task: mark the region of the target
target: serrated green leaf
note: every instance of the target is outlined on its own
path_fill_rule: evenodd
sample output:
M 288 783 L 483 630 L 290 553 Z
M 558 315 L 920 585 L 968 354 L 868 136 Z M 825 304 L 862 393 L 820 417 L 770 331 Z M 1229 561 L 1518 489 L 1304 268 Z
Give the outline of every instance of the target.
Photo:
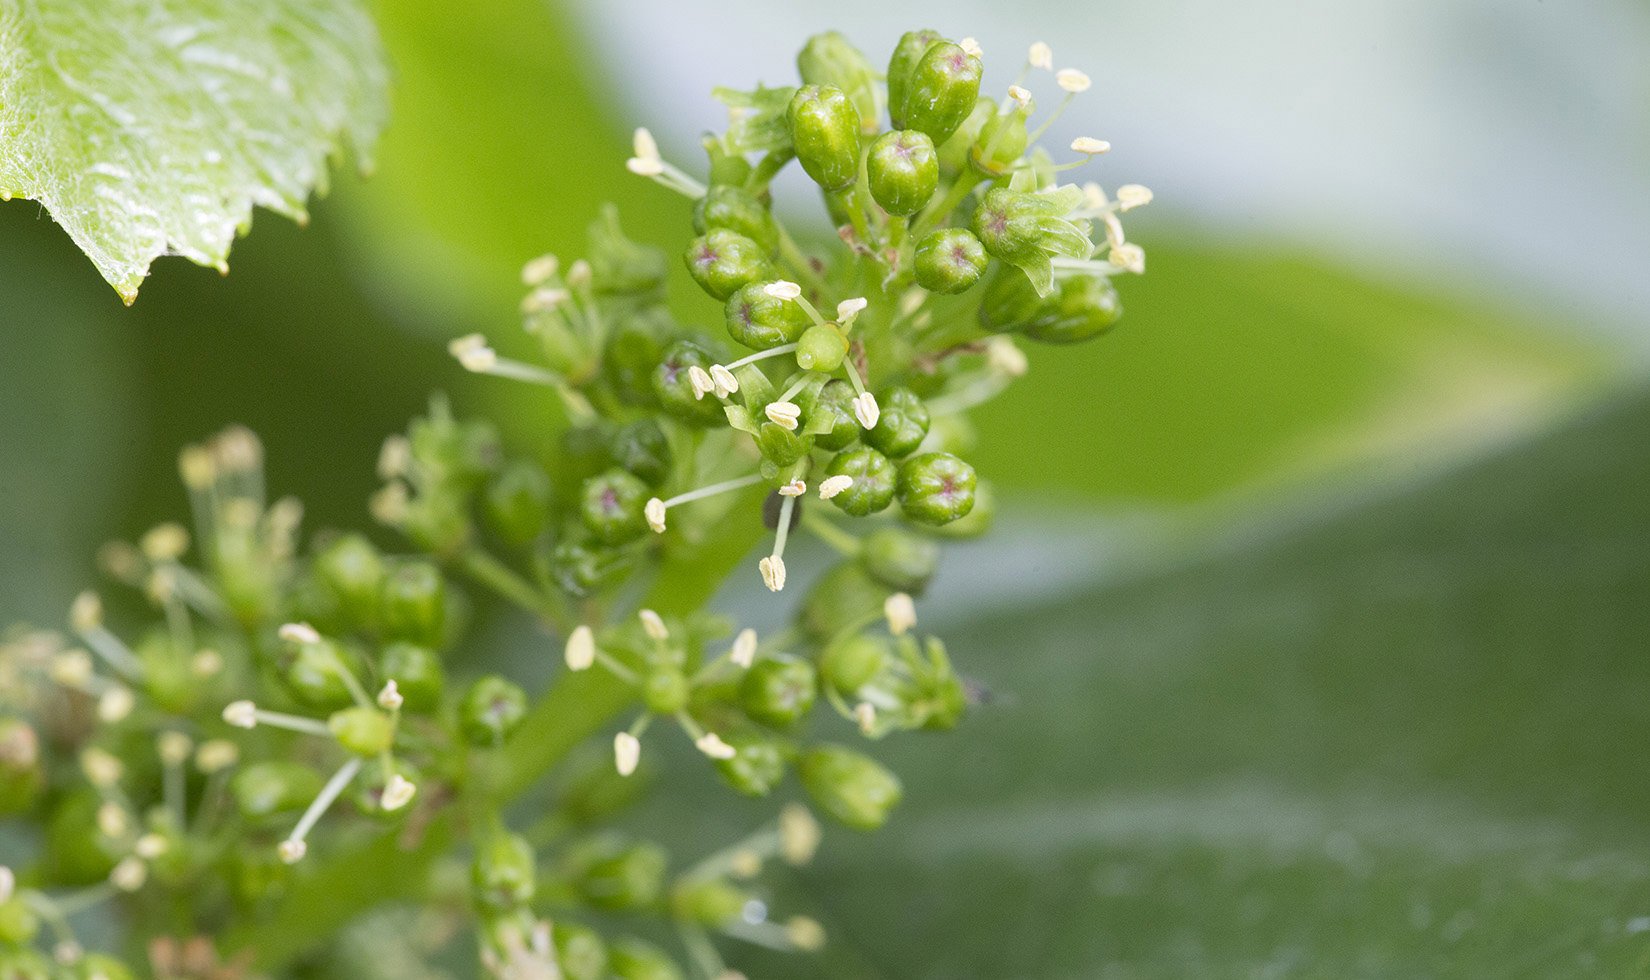
M 309 192 L 326 190 L 328 160 L 346 140 L 363 162 L 387 115 L 387 68 L 374 25 L 360 0 L 100 0 L 96 3 L 0 0 L 0 199 L 23 197 L 42 203 L 129 305 L 154 259 L 165 253 L 224 270 L 232 240 L 249 227 L 254 204 L 302 221 Z

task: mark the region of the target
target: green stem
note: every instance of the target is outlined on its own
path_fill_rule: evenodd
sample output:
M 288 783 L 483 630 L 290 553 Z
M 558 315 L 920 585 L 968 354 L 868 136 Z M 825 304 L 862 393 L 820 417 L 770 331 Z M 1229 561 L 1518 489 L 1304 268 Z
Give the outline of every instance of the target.
M 540 590 L 492 555 L 473 547 L 461 555 L 461 566 L 468 575 L 526 611 L 538 617 L 562 632 L 568 631 L 572 625 L 571 615 L 559 597 Z
M 922 213 L 911 233 L 912 238 L 919 239 L 933 229 L 959 206 L 975 188 L 982 178 L 971 170 L 964 170 L 950 187 L 945 196 Z

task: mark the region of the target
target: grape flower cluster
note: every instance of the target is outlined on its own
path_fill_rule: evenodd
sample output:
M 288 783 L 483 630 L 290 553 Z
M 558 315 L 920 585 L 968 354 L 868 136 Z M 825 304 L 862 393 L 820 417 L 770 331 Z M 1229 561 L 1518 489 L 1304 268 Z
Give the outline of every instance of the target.
M 944 538 L 982 534 L 993 516 L 992 489 L 963 458 L 974 436 L 966 416 L 1028 370 L 1021 343 L 1070 344 L 1105 334 L 1122 313 L 1113 280 L 1144 271 L 1144 251 L 1125 237 L 1120 215 L 1151 200 L 1144 186 L 1060 183 L 1060 177 L 1110 148 L 1087 136 L 1052 154 L 1039 140 L 1091 81 L 1037 43 L 1003 95 L 984 92 L 981 46 L 918 30 L 901 36 L 883 72 L 836 32 L 810 38 L 797 59 L 801 85 L 715 92 L 729 112 L 726 131 L 704 136 L 704 179 L 666 160 L 647 129 L 636 130 L 628 170 L 686 197 L 694 233 L 678 259 L 708 302 L 667 303 L 673 256 L 625 236 L 611 207 L 592 226 L 584 259 L 529 261 L 521 312 L 535 355 L 507 359 L 479 334 L 451 343 L 463 368 L 547 388 L 553 435 L 514 453 L 487 420 L 458 418 L 443 399 L 383 445 L 371 513 L 407 544 L 393 551 L 358 533 L 301 534 L 302 506 L 267 496 L 259 440 L 234 428 L 180 455 L 193 529 L 167 523 L 99 555 L 104 572 L 133 592 L 114 612 L 153 611 L 148 625 L 116 632 L 97 592 L 75 599 L 64 632 L 15 627 L 0 646 L 0 814 L 29 814 L 42 829 L 30 859 L 0 868 L 0 978 L 243 977 L 291 965 L 276 936 L 321 940 L 380 899 L 412 900 L 425 910 L 419 924 L 367 914 L 345 936 L 397 935 L 405 963 L 380 975 L 444 976 L 428 964 L 467 923 L 490 975 L 521 980 L 732 978 L 719 937 L 804 953 L 825 944 L 824 927 L 806 915 L 773 916 L 771 876 L 813 857 L 826 819 L 862 831 L 881 826 L 901 800 L 900 779 L 850 741 L 956 726 L 972 701 L 940 638 L 918 631 L 917 602 L 934 578 Z M 735 793 L 786 798 L 773 821 L 689 863 L 614 827 L 651 765 L 644 739 L 683 738 Z M 566 675 L 538 699 L 500 673 L 449 679 L 472 603 L 461 582 L 520 607 L 551 635 Z M 811 575 L 789 626 L 761 635 L 706 608 L 724 575 L 782 594 L 790 581 L 786 543 L 805 533 L 836 558 Z M 772 207 L 772 182 L 794 161 L 817 188 L 836 238 L 799 242 Z M 114 902 L 124 915 L 127 957 L 86 951 L 75 920 Z M 311 915 L 307 903 L 361 891 L 361 852 L 386 854 L 382 892 Z M 597 759 L 572 748 L 607 727 L 612 746 Z M 1037 119 L 1033 82 L 1058 91 L 1055 109 Z M 707 330 L 678 319 L 689 307 L 718 326 Z

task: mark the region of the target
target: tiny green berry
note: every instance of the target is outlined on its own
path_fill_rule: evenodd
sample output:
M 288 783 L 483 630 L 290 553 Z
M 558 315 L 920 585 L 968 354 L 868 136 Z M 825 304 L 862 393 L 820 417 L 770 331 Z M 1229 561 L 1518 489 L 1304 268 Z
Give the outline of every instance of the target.
M 876 73 L 862 52 L 836 30 L 811 36 L 797 56 L 798 73 L 805 84 L 834 86 L 849 96 L 863 125 L 875 132 L 878 113 L 878 98 Z
M 648 531 L 643 510 L 651 489 L 635 476 L 623 470 L 615 468 L 586 481 L 581 496 L 580 514 L 584 524 L 598 540 L 610 545 L 619 545 L 640 537 Z
M 606 944 L 598 932 L 587 926 L 560 918 L 553 925 L 553 941 L 563 980 L 605 980 L 608 974 L 608 952 Z
M 346 534 L 334 540 L 315 557 L 314 572 L 338 600 L 340 608 L 356 625 L 368 625 L 375 621 L 380 590 L 384 575 L 384 563 L 378 551 L 362 534 Z
M 978 282 L 987 266 L 989 258 L 979 238 L 967 229 L 949 228 L 927 234 L 918 244 L 914 256 L 914 273 L 919 285 L 933 292 L 952 294 L 963 292 Z
M 610 450 L 613 460 L 621 467 L 651 487 L 656 487 L 663 483 L 670 474 L 674 456 L 668 439 L 655 419 L 645 418 L 631 423 L 620 429 L 614 438 Z
M 854 633 L 828 645 L 820 655 L 820 670 L 823 680 L 844 697 L 851 697 L 863 686 L 881 673 L 892 653 L 888 639 L 883 636 L 867 633 Z
M 741 706 L 753 720 L 778 728 L 784 728 L 797 724 L 812 708 L 816 697 L 817 681 L 815 669 L 809 661 L 789 656 L 772 656 L 754 662 L 741 679 L 739 691 Z
M 894 589 L 914 594 L 923 592 L 937 570 L 940 549 L 933 540 L 897 526 L 878 528 L 864 538 L 862 547 L 861 560 L 873 577 Z
M 486 675 L 476 680 L 465 693 L 459 704 L 459 722 L 464 735 L 473 745 L 484 747 L 496 746 L 508 738 L 521 723 L 527 712 L 527 696 L 519 685 L 499 675 Z
M 680 670 L 672 666 L 662 666 L 650 671 L 645 679 L 642 692 L 643 702 L 649 711 L 661 715 L 673 715 L 685 708 L 688 702 L 690 691 L 688 680 Z
M 808 328 L 802 335 L 795 355 L 797 364 L 801 369 L 828 373 L 837 370 L 841 365 L 849 350 L 848 342 L 839 329 L 831 324 L 819 324 Z
M 1045 343 L 1068 344 L 1089 340 L 1110 330 L 1122 316 L 1122 307 L 1116 290 L 1108 280 L 1091 276 L 1072 276 L 1061 281 L 1057 292 L 1021 330 L 1026 336 Z
M 767 278 L 770 267 L 766 250 L 750 237 L 725 228 L 712 228 L 703 235 L 693 240 L 684 254 L 684 260 L 692 277 L 704 291 L 717 300 L 725 300 L 742 286 Z
M 380 603 L 380 615 L 384 633 L 387 637 L 437 647 L 444 645 L 448 598 L 443 577 L 434 564 L 418 561 L 397 563 L 385 578 Z
M 912 391 L 902 387 L 891 389 L 879 398 L 880 413 L 876 426 L 864 434 L 865 441 L 889 458 L 901 458 L 916 450 L 928 433 L 930 416 L 921 399 Z
M 799 303 L 777 298 L 767 293 L 763 283 L 753 283 L 743 287 L 728 298 L 725 308 L 726 325 L 729 335 L 740 344 L 760 351 L 797 341 L 813 322 Z
M 719 402 L 710 397 L 697 398 L 689 377 L 692 367 L 707 370 L 718 360 L 705 347 L 688 340 L 679 340 L 668 347 L 652 374 L 652 389 L 662 408 L 671 415 L 686 422 L 701 426 L 724 422 L 726 417 Z
M 600 909 L 618 911 L 648 908 L 658 901 L 663 891 L 667 860 L 665 852 L 655 845 L 644 843 L 602 842 L 599 852 L 588 860 L 576 882 L 579 892 L 588 903 Z
M 972 510 L 975 500 L 976 475 L 972 466 L 950 453 L 926 453 L 912 457 L 899 468 L 898 493 L 902 511 L 907 518 L 922 524 L 943 525 L 964 517 Z
M 850 487 L 831 498 L 831 503 L 850 515 L 863 517 L 884 510 L 893 500 L 898 486 L 898 469 L 882 453 L 869 447 L 843 451 L 834 457 L 827 468 L 827 476 L 848 476 L 854 481 Z
M 725 185 L 713 185 L 694 207 L 694 228 L 701 236 L 714 229 L 726 229 L 748 238 L 771 255 L 778 247 L 778 232 L 773 216 L 766 205 L 754 195 L 742 187 Z
M 890 215 L 907 216 L 915 213 L 928 203 L 937 188 L 939 176 L 939 164 L 933 140 L 925 133 L 915 130 L 902 130 L 883 134 L 872 143 L 867 159 L 867 172 L 870 190 L 875 201 Z
M 502 468 L 488 483 L 482 498 L 482 511 L 489 528 L 504 541 L 515 546 L 525 545 L 536 539 L 548 525 L 551 488 L 549 477 L 539 465 L 528 460 L 516 460 Z

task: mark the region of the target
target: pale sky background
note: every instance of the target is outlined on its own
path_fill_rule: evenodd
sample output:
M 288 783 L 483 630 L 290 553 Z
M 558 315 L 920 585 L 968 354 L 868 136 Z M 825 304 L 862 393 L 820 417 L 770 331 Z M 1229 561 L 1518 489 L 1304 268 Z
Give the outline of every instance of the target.
M 629 104 L 675 156 L 697 165 L 696 133 L 723 124 L 723 112 L 706 96 L 711 86 L 794 82 L 794 52 L 806 35 L 832 26 L 844 31 L 879 65 L 902 30 L 932 26 L 954 36 L 972 34 L 987 48 L 987 89 L 1003 91 L 1029 42 L 1042 38 L 1054 47 L 1057 66 L 1080 67 L 1097 85 L 1054 129 L 1051 146 L 1088 134 L 1112 141 L 1115 151 L 1091 171 L 1107 186 L 1138 180 L 1157 191 L 1157 215 L 1221 239 L 1297 245 L 1381 275 L 1411 278 L 1515 306 L 1532 297 L 1555 314 L 1555 327 L 1605 333 L 1650 354 L 1650 6 L 1627 1 L 1387 0 L 1360 4 L 1272 0 L 1235 4 L 1188 0 L 1141 3 L 891 3 L 845 0 L 827 5 L 745 0 L 621 4 L 582 0 L 574 6 Z M 1035 89 L 1050 108 L 1058 93 L 1046 77 Z

